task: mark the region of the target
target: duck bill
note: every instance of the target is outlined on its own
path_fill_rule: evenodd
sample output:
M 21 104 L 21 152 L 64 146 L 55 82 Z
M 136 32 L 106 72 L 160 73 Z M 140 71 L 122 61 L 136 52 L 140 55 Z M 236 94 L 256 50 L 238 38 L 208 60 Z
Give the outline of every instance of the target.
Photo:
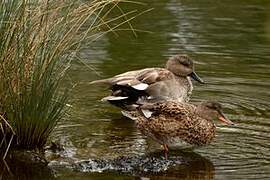
M 196 81 L 200 82 L 198 83 L 204 84 L 205 82 L 194 72 L 192 72 L 189 76 Z
M 218 118 L 221 122 L 227 125 L 234 125 L 234 123 L 227 118 L 222 112 L 219 112 L 220 116 Z

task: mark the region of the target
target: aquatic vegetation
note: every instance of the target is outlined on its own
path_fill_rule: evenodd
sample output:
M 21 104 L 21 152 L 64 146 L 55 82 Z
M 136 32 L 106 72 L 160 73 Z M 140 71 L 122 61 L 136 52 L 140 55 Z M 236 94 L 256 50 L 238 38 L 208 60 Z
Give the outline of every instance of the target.
M 126 24 L 130 25 L 129 21 L 138 15 L 135 10 L 126 13 L 119 7 L 119 3 L 124 2 L 120 0 L 108 0 L 100 1 L 96 0 L 88 2 L 74 1 L 63 1 L 57 0 L 53 1 L 45 0 L 1 0 L 0 7 L 0 113 L 1 117 L 0 146 L 2 152 L 6 152 L 10 144 L 12 148 L 26 149 L 31 150 L 37 149 L 42 150 L 50 134 L 65 112 L 65 108 L 68 98 L 68 90 L 59 87 L 62 79 L 63 79 L 72 59 L 76 58 L 82 44 L 95 41 L 106 33 L 114 31 L 122 25 Z

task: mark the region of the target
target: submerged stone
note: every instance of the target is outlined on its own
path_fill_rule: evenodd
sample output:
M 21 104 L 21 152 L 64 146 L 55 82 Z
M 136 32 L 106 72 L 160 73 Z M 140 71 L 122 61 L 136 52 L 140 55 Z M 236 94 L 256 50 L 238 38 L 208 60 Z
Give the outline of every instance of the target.
M 150 177 L 155 176 L 185 177 L 204 178 L 209 178 L 211 179 L 214 175 L 214 167 L 212 163 L 207 159 L 194 152 L 190 151 L 185 152 L 181 151 L 175 151 L 171 150 L 167 160 L 164 157 L 163 151 L 156 152 L 152 152 L 145 155 L 137 155 L 121 156 L 113 158 L 101 158 L 79 159 L 72 157 L 65 156 L 65 151 L 61 152 L 58 157 L 49 163 L 49 167 L 56 171 L 56 174 L 62 174 L 67 172 L 72 174 L 73 173 L 78 174 L 82 173 L 105 174 L 115 174 L 142 176 Z
M 138 174 L 153 173 L 160 173 L 165 172 L 171 168 L 177 166 L 188 166 L 195 161 L 197 160 L 192 157 L 188 156 L 170 156 L 167 160 L 163 157 L 161 153 L 155 153 L 157 154 L 152 154 L 141 156 L 138 155 L 134 156 L 122 156 L 112 159 L 92 159 L 79 161 L 73 164 L 74 171 L 87 172 L 118 172 L 136 175 Z M 200 158 L 202 157 L 198 155 Z

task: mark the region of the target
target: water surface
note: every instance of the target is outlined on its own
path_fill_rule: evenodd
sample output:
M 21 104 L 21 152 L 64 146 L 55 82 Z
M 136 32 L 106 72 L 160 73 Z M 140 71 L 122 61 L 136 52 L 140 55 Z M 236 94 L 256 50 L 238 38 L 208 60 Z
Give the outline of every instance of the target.
M 71 106 L 69 114 L 60 124 L 53 135 L 53 139 L 59 141 L 66 147 L 66 152 L 59 160 L 66 164 L 68 160 L 79 161 L 95 158 L 112 159 L 122 156 L 132 157 L 137 156 L 141 157 L 154 153 L 162 153 L 159 146 L 142 135 L 134 126 L 134 122 L 121 117 L 118 109 L 98 101 L 109 92 L 102 87 L 88 85 L 90 81 L 108 77 L 130 70 L 154 66 L 163 67 L 168 57 L 181 53 L 187 53 L 196 60 L 196 72 L 208 83 L 202 86 L 196 83 L 191 101 L 195 102 L 208 99 L 215 99 L 223 104 L 226 115 L 237 124 L 232 127 L 218 125 L 217 136 L 211 145 L 194 150 L 193 154 L 186 156 L 197 161 L 192 165 L 180 165 L 170 166 L 166 172 L 129 174 L 117 173 L 91 173 L 86 171 L 58 170 L 58 179 L 139 179 L 143 177 L 154 179 L 264 179 L 270 178 L 270 97 L 270 5 L 269 1 L 233 0 L 222 1 L 170 0 L 156 0 L 141 8 L 155 8 L 151 12 L 139 17 L 132 23 L 135 28 L 149 31 L 153 33 L 145 33 L 139 32 L 136 37 L 130 32 L 119 32 L 118 36 L 114 34 L 109 34 L 94 44 L 85 47 L 81 55 L 85 58 L 84 63 L 74 62 L 66 82 L 77 84 L 72 92 Z M 180 152 L 172 152 L 171 157 L 184 157 Z M 89 66 L 96 69 L 95 73 Z M 131 5 L 126 6 L 130 9 Z

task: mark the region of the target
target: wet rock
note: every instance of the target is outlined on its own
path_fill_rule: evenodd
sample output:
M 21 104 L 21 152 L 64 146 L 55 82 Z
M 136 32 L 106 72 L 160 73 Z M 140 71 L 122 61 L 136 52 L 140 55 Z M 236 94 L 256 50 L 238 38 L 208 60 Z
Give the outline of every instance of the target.
M 158 152 L 154 152 L 144 155 L 138 155 L 122 156 L 109 159 L 101 158 L 93 158 L 86 160 L 82 160 L 67 158 L 60 158 L 49 163 L 49 166 L 57 172 L 61 174 L 66 172 L 78 174 L 82 173 L 105 174 L 114 174 L 131 175 L 147 177 L 164 177 L 162 176 L 170 177 L 198 179 L 213 179 L 215 170 L 213 164 L 207 159 L 193 152 L 170 151 L 169 155 L 168 160 L 165 159 L 162 151 Z
M 157 156 L 150 155 L 142 156 L 136 156 L 126 157 L 124 156 L 118 157 L 114 159 L 109 160 L 99 159 L 93 159 L 82 161 L 76 162 L 73 166 L 75 170 L 83 172 L 107 172 L 116 171 L 124 173 L 134 174 L 147 173 L 155 173 L 164 172 L 168 170 L 169 168 L 177 165 L 186 164 L 186 162 L 182 157 L 174 156 L 168 159 L 169 160 L 164 159 L 164 157 L 159 155 Z

